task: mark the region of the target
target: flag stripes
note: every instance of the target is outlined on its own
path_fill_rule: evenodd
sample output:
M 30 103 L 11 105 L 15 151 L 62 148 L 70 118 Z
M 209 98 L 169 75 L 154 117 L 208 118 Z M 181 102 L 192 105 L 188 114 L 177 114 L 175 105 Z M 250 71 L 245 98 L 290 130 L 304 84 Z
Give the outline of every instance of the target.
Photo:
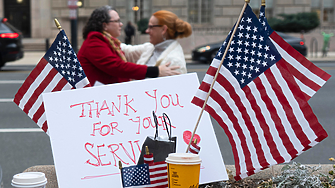
M 62 29 L 58 34 L 55 40 L 49 49 L 26 79 L 18 91 L 15 96 L 14 101 L 23 111 L 47 133 L 48 133 L 48 129 L 45 111 L 43 103 L 42 94 L 43 93 L 65 90 L 69 90 L 73 88 L 82 88 L 90 86 L 89 82 L 80 65 L 73 49 L 67 38 L 65 33 Z
M 320 138 L 324 138 L 328 135 L 323 129 L 318 132 L 314 130 L 320 130 L 320 124 L 315 120 L 316 118 L 309 106 L 295 100 L 298 96 L 290 90 L 296 87 L 293 77 L 289 78 L 282 75 L 287 74 L 282 60 L 241 90 L 236 80 L 225 67 L 221 67 L 220 72 L 209 99 L 207 103 L 206 109 L 218 122 L 224 129 L 232 145 L 238 179 L 246 177 L 260 170 L 279 163 L 290 161 L 298 155 L 313 142 Z M 199 89 L 192 103 L 202 106 L 220 61 L 216 59 L 214 59 Z

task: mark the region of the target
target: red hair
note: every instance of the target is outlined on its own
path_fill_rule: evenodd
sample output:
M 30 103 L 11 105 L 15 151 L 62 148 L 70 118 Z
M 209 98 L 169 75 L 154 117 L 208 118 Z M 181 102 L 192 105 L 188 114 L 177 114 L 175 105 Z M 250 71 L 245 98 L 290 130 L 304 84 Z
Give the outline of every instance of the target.
M 190 24 L 189 23 L 178 18 L 178 16 L 173 13 L 169 11 L 163 10 L 161 10 L 154 13 L 153 14 L 158 20 L 158 24 L 161 25 L 166 25 L 168 29 L 167 30 L 168 38 L 171 39 L 182 38 L 190 36 L 192 33 L 192 28 Z

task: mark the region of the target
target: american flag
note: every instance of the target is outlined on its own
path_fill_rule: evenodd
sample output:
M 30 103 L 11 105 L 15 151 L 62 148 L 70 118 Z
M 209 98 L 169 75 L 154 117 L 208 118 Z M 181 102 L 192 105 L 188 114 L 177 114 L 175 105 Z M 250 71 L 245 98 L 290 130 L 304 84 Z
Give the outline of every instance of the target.
M 32 71 L 14 97 L 14 102 L 35 122 L 48 134 L 48 126 L 42 97 L 42 93 L 66 90 L 77 88 L 81 88 L 90 86 L 89 82 L 80 64 L 64 31 L 61 30 L 51 46 Z
M 291 161 L 305 150 L 319 142 L 328 136 L 318 121 L 291 73 L 287 69 L 286 64 L 274 45 L 267 36 L 265 31 L 248 4 L 240 22 L 236 25 L 237 29 L 226 55 L 205 107 L 205 110 L 211 114 L 225 131 L 232 146 L 236 171 L 235 179 L 238 180 L 249 176 L 273 165 Z M 220 64 L 227 43 L 225 41 L 210 66 L 192 102 L 198 106 L 202 107 Z
M 290 72 L 294 77 L 301 90 L 305 95 L 307 101 L 322 87 L 331 76 L 327 73 L 315 65 L 307 59 L 301 54 L 297 51 L 284 40 L 274 31 L 272 29 L 269 25 L 265 16 L 265 7 L 264 5 L 260 7 L 259 20 L 270 39 L 275 46 L 277 50 L 285 61 L 287 67 Z
M 198 154 L 200 151 L 200 146 L 197 145 L 196 142 L 191 142 L 190 147 L 188 151 L 188 153 Z
M 144 163 L 149 164 L 154 162 L 153 154 L 151 153 L 149 154 L 147 154 L 143 155 L 144 161 Z
M 164 161 L 160 162 L 156 162 L 148 164 L 136 165 L 131 166 L 122 168 L 121 170 L 121 174 L 123 187 L 133 187 L 140 188 L 138 187 L 155 188 L 168 188 L 168 187 L 167 164 Z

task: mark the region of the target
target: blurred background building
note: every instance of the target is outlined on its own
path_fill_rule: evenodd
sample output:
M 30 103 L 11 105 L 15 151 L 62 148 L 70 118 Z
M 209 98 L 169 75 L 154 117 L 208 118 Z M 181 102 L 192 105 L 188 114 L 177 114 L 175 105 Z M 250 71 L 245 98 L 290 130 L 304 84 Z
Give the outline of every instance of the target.
M 82 36 L 81 31 L 88 18 L 94 9 L 107 4 L 115 7 L 119 14 L 123 23 L 130 21 L 134 23 L 144 18 L 149 18 L 153 12 L 163 9 L 171 11 L 178 15 L 181 19 L 186 20 L 191 23 L 195 32 L 199 31 L 204 32 L 211 30 L 230 30 L 237 19 L 245 0 L 78 0 L 77 17 L 76 21 L 77 27 L 78 46 L 82 43 Z M 53 39 L 58 32 L 58 30 L 55 26 L 53 19 L 57 18 L 70 39 L 71 28 L 70 11 L 68 4 L 68 0 L 0 0 L 0 16 L 8 18 L 9 22 L 20 30 L 21 30 L 25 38 L 30 39 L 44 39 L 46 38 Z M 335 26 L 335 16 L 334 12 L 335 6 L 335 0 L 266 0 L 266 16 L 270 18 L 282 13 L 288 14 L 302 12 L 307 12 L 316 11 L 320 18 L 321 27 L 326 26 Z M 261 4 L 261 0 L 251 0 L 250 5 L 254 10 L 257 15 Z M 124 38 L 120 36 L 120 41 Z

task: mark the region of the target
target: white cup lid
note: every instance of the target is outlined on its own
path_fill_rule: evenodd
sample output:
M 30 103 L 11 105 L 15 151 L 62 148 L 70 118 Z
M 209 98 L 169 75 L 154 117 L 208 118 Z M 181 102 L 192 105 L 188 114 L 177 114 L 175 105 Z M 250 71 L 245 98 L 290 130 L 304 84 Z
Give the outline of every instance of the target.
M 167 164 L 168 163 L 177 164 L 186 164 L 184 165 L 191 164 L 200 164 L 202 160 L 200 159 L 199 155 L 191 153 L 170 153 L 166 159 Z
M 14 175 L 12 180 L 12 184 L 21 185 L 33 185 L 37 184 L 46 183 L 47 182 L 47 178 L 46 178 L 44 173 L 40 172 L 25 172 L 21 173 Z

